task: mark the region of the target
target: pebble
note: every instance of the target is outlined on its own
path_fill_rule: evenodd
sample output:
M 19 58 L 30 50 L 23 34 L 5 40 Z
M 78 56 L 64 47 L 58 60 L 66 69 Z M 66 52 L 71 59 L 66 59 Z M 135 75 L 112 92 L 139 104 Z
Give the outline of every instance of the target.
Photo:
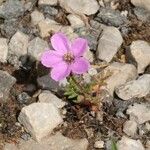
M 5 102 L 6 102 L 7 99 L 9 95 L 9 92 L 12 87 L 16 82 L 16 79 L 7 72 L 5 71 L 0 70 L 0 101 Z
M 131 120 L 129 120 L 125 122 L 124 125 L 123 129 L 124 133 L 125 133 L 129 136 L 134 137 L 135 136 L 137 132 L 137 128 L 138 126 L 136 122 Z
M 133 41 L 131 45 L 130 46 L 130 52 L 134 60 L 136 61 L 137 65 L 138 73 L 142 73 L 144 72 L 146 67 L 150 64 L 150 58 L 149 60 L 150 56 L 150 47 L 149 43 L 145 42 L 147 41 L 138 40 L 137 41 Z
M 78 15 L 70 14 L 67 16 L 67 18 L 69 21 L 73 29 L 74 28 L 78 28 L 83 27 L 86 25 L 84 23 Z
M 118 87 L 117 87 L 115 91 L 118 96 L 119 97 L 124 100 L 129 100 L 133 98 L 141 98 L 147 96 L 149 93 L 150 95 L 150 74 L 145 74 L 141 76 L 136 80 L 133 80 L 126 83 Z
M 84 54 L 84 56 L 91 64 L 94 60 L 94 56 L 92 52 L 92 51 L 89 50 L 89 47 Z
M 140 103 L 142 104 L 134 103 L 134 105 L 130 105 L 128 108 L 126 113 L 130 116 L 130 120 L 134 120 L 135 121 L 139 124 L 142 124 L 148 121 L 150 121 L 150 105 L 146 103 Z
M 105 81 L 106 85 L 107 86 L 105 86 L 108 91 L 111 95 L 113 95 L 115 88 L 116 88 L 121 85 L 127 82 L 128 81 L 136 79 L 137 75 L 137 71 L 135 66 L 131 64 L 114 62 L 115 63 L 113 63 L 104 69 L 104 71 L 100 72 L 100 75 L 104 76 L 105 75 L 109 76 Z
M 47 90 L 43 91 L 38 97 L 39 98 L 38 102 L 45 103 L 50 103 L 54 104 L 57 108 L 61 108 L 65 106 L 66 103 L 63 101 L 61 101 L 63 100 L 59 98 L 49 91 L 45 91 Z
M 41 140 L 52 132 L 54 128 L 58 126 L 59 124 L 63 122 L 63 121 L 60 115 L 58 110 L 53 104 L 49 103 L 33 103 L 29 105 L 22 108 L 21 112 L 19 115 L 18 119 L 19 121 L 32 136 L 35 140 L 39 141 Z
M 71 0 L 66 0 L 68 1 L 64 0 L 59 0 L 60 6 L 65 9 L 68 10 L 66 11 L 71 13 L 74 12 L 76 14 L 83 14 L 90 15 L 94 14 L 98 11 L 99 7 L 99 6 L 96 0 L 81 0 L 83 1 L 79 0 L 75 0 L 77 1 Z
M 145 150 L 141 142 L 142 141 L 136 140 L 134 140 L 127 137 L 123 136 L 121 140 L 117 143 L 118 149 L 119 150 Z
M 6 38 L 0 38 L 0 62 L 4 63 L 7 62 L 8 51 L 8 47 L 7 40 Z
M 121 14 L 118 10 L 114 10 L 109 8 L 105 8 L 101 7 L 99 12 L 96 18 L 95 19 L 96 21 L 106 24 L 106 25 L 118 27 L 126 23 L 127 21 L 126 17 L 121 15 Z
M 26 92 L 23 92 L 17 96 L 17 101 L 22 104 L 25 104 L 29 102 L 31 98 Z
M 27 55 L 27 49 L 29 40 L 29 36 L 20 31 L 17 31 L 13 36 L 10 41 L 9 46 L 10 51 L 12 52 L 9 52 L 19 57 L 25 55 Z
M 146 9 L 150 11 L 150 1 L 148 0 L 143 0 L 145 1 L 139 0 L 131 0 L 131 3 L 136 6 L 145 8 Z
M 33 25 L 37 25 L 40 21 L 44 20 L 44 15 L 40 12 L 38 10 L 34 10 L 31 14 L 31 22 Z
M 42 39 L 38 37 L 35 38 L 31 41 L 29 42 L 28 47 L 28 55 L 32 56 L 34 58 L 39 61 L 40 61 L 41 56 L 44 51 L 48 49 L 49 49 L 48 43 Z
M 38 3 L 39 7 L 41 5 L 45 5 L 56 6 L 58 2 L 58 0 L 39 0 Z
M 104 148 L 104 141 L 96 141 L 94 144 L 94 148 L 98 148 L 99 149 Z
M 98 59 L 103 60 L 107 62 L 110 62 L 119 49 L 120 47 L 123 42 L 123 40 L 120 32 L 117 28 L 113 27 L 105 27 L 103 31 L 99 40 L 96 55 Z

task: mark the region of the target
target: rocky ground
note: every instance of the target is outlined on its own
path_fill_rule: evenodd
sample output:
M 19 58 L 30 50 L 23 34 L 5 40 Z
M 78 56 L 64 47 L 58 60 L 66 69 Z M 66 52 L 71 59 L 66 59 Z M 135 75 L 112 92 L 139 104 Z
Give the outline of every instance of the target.
M 150 150 L 150 0 L 51 0 L 0 0 L 0 98 L 0 149 L 5 150 L 94 150 L 98 149 L 109 150 Z M 84 76 L 84 82 L 90 83 L 94 75 L 99 81 L 105 80 L 100 95 L 101 111 L 97 112 L 68 100 L 63 94 L 67 81 L 65 80 L 59 83 L 52 80 L 48 74 L 50 72 L 41 65 L 39 61 L 42 53 L 45 49 L 51 47 L 49 40 L 52 34 L 59 31 L 66 34 L 71 40 L 77 37 L 83 37 L 89 40 L 89 48 L 84 56 L 91 62 L 91 69 Z M 102 77 L 109 73 L 107 79 Z

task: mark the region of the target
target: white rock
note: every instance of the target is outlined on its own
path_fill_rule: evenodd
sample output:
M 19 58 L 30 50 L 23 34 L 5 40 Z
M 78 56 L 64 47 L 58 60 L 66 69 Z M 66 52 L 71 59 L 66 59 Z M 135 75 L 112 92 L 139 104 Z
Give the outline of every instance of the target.
M 137 123 L 135 121 L 129 120 L 130 121 L 126 121 L 124 125 L 123 130 L 128 136 L 134 137 L 136 135 L 137 129 Z
M 92 67 L 88 70 L 88 74 L 91 76 L 93 76 L 97 74 L 98 73 L 96 69 Z
M 78 28 L 83 27 L 86 25 L 84 23 L 78 15 L 70 14 L 67 16 L 67 20 L 68 19 L 70 23 L 73 28 Z
M 132 98 L 140 98 L 144 97 L 150 93 L 150 74 L 145 74 L 141 76 L 136 80 L 130 81 L 118 87 L 117 87 L 115 91 L 118 96 L 119 97 L 124 100 L 128 100 Z
M 139 140 L 135 140 L 128 138 L 124 136 L 123 136 L 121 140 L 117 143 L 118 150 L 145 150 L 142 144 Z
M 66 103 L 60 99 L 52 93 L 49 91 L 43 91 L 39 96 L 39 102 L 46 103 L 50 103 L 54 104 L 57 108 L 61 108 L 65 106 Z
M 96 54 L 98 59 L 103 60 L 107 62 L 110 62 L 114 56 L 117 52 L 121 45 L 123 41 L 120 31 L 117 28 L 113 27 L 105 27 L 103 31 L 100 39 L 99 39 L 97 52 Z
M 98 149 L 104 148 L 104 141 L 96 141 L 94 145 L 94 148 L 100 148 Z
M 99 7 L 99 6 L 96 0 L 81 0 L 83 1 L 79 0 L 59 0 L 60 6 L 64 8 L 69 12 L 71 13 L 82 14 L 90 15 L 94 14 L 98 11 Z
M 0 62 L 4 63 L 5 62 L 7 61 L 8 49 L 7 39 L 3 38 L 0 38 Z
M 42 39 L 38 37 L 35 38 L 31 41 L 29 43 L 28 50 L 28 54 L 34 57 L 35 59 L 40 61 L 41 55 L 46 49 L 49 49 L 48 43 Z
M 113 93 L 115 89 L 116 88 L 121 85 L 131 80 L 136 79 L 137 75 L 137 71 L 134 65 L 128 64 L 124 63 L 126 64 L 120 63 L 115 62 L 110 65 L 111 66 L 106 67 L 102 73 L 102 74 L 106 74 L 107 75 L 108 73 L 109 77 L 105 80 L 106 85 L 106 89 L 108 90 L 111 95 L 113 95 Z
M 13 36 L 10 41 L 9 45 L 10 53 L 11 53 L 19 57 L 23 55 L 26 55 L 27 53 L 27 49 L 29 40 L 29 36 L 25 34 L 20 31 L 17 31 Z
M 148 0 L 131 0 L 131 3 L 133 3 L 133 5 L 137 6 L 142 7 L 150 11 L 150 1 Z
M 138 73 L 143 73 L 145 69 L 150 63 L 150 46 L 147 42 L 140 40 L 139 40 L 132 42 L 132 43 L 130 47 L 130 50 L 133 57 L 137 63 L 138 71 Z
M 41 21 L 38 23 L 38 27 L 40 32 L 40 34 L 42 38 L 47 37 L 51 34 L 50 33 L 56 32 L 61 31 L 59 30 L 63 27 L 62 26 L 53 20 L 46 18 L 46 19 Z
M 34 10 L 31 14 L 31 22 L 33 25 L 37 25 L 40 21 L 44 20 L 44 15 L 40 12 L 38 10 Z
M 135 103 L 132 107 L 132 105 L 128 107 L 127 112 L 127 113 L 130 117 L 130 120 L 134 120 L 135 121 L 139 124 L 142 124 L 148 121 L 150 121 L 150 106 L 149 104 L 145 104 L 143 103 L 139 104 Z
M 49 103 L 34 103 L 32 104 L 23 108 L 22 109 L 18 119 L 20 123 L 24 125 L 25 129 L 30 133 L 35 140 L 39 141 L 43 138 L 49 135 L 53 130 L 56 127 L 61 123 L 63 122 L 63 121 L 59 113 L 58 108 L 56 108 L 53 104 Z
M 39 0 L 38 3 L 38 5 L 53 5 L 51 6 L 56 5 L 57 5 L 58 0 Z

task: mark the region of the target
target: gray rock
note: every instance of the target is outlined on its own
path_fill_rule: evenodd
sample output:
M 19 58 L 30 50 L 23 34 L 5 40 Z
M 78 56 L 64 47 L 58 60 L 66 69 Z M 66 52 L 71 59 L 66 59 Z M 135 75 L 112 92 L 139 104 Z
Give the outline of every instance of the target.
M 142 144 L 139 140 L 135 140 L 128 138 L 124 136 L 123 136 L 121 140 L 117 143 L 118 149 L 119 150 L 145 150 Z
M 101 74 L 98 74 L 103 76 L 105 75 L 109 77 L 105 80 L 106 85 L 105 87 L 109 92 L 112 96 L 115 89 L 116 88 L 121 85 L 125 83 L 134 79 L 136 79 L 137 75 L 137 71 L 134 65 L 129 64 L 125 63 L 126 64 L 120 63 L 115 62 L 113 63 L 109 66 L 104 69 L 105 70 L 99 73 Z
M 128 122 L 127 120 L 124 124 L 123 131 L 129 136 L 134 137 L 136 135 L 137 131 L 137 123 L 134 121 L 129 120 Z
M 130 116 L 130 120 L 134 120 L 135 121 L 139 124 L 142 124 L 148 121 L 150 121 L 150 105 L 145 103 L 138 104 L 136 103 L 133 105 L 129 106 L 127 110 L 127 114 Z
M 150 22 L 150 15 L 149 11 L 145 10 L 144 8 L 136 7 L 134 9 L 134 13 L 137 17 L 138 19 L 143 21 L 146 22 Z
M 57 5 L 58 0 L 39 0 L 38 3 L 38 5 L 51 5 L 49 6 L 53 5 Z
M 5 102 L 7 99 L 9 95 L 9 92 L 13 85 L 15 84 L 16 80 L 15 78 L 5 71 L 0 70 L 0 101 Z
M 138 73 L 143 73 L 145 69 L 150 63 L 150 47 L 149 43 L 145 42 L 147 41 L 138 40 L 137 41 L 133 41 L 130 47 L 130 51 L 132 56 L 136 62 L 137 64 Z
M 17 18 L 23 15 L 25 10 L 24 6 L 22 2 L 18 0 L 7 0 L 4 4 L 0 6 L 0 17 L 6 19 Z
M 121 15 L 121 14 L 118 10 L 114 10 L 109 8 L 105 8 L 101 7 L 97 16 L 95 19 L 96 21 L 107 24 L 108 25 L 118 27 L 126 23 L 127 21 L 126 17 Z
M 79 0 L 75 0 L 77 1 L 71 0 L 66 0 L 68 1 L 64 0 L 59 0 L 60 6 L 68 11 L 68 12 L 73 13 L 73 12 L 77 14 L 83 14 L 90 15 L 94 14 L 98 11 L 99 7 L 99 6 L 96 0 L 81 0 L 83 1 Z
M 31 41 L 29 42 L 28 49 L 28 55 L 30 55 L 35 58 L 35 59 L 40 61 L 41 55 L 46 49 L 49 49 L 48 43 L 42 39 L 38 37 L 35 38 Z
M 128 100 L 134 98 L 141 98 L 147 96 L 149 93 L 150 95 L 150 74 L 145 74 L 141 76 L 136 80 L 130 81 L 116 88 L 115 93 L 116 91 L 116 93 L 120 98 L 124 100 Z
M 15 55 L 19 57 L 25 55 L 27 55 L 27 49 L 29 40 L 29 36 L 19 31 L 17 31 L 13 37 L 12 37 L 10 41 L 9 46 L 10 53 Z
M 58 110 L 53 104 L 47 103 L 32 103 L 32 104 L 27 106 L 22 109 L 20 114 L 18 118 L 19 122 L 24 125 L 25 129 L 30 133 L 35 140 L 40 141 L 45 137 L 49 135 L 53 130 L 56 127 L 61 123 L 63 122 L 63 121 L 60 115 Z
M 22 104 L 25 104 L 29 102 L 31 98 L 26 92 L 23 92 L 17 96 L 17 101 Z
M 7 61 L 8 52 L 8 48 L 7 39 L 3 38 L 0 38 L 0 62 L 4 63 L 5 62 Z
M 139 0 L 131 0 L 131 3 L 136 6 L 142 7 L 150 11 L 150 1 L 148 0 L 143 0 L 145 1 Z
M 120 31 L 117 28 L 113 27 L 105 27 L 103 31 L 99 40 L 98 45 L 97 52 L 96 54 L 98 59 L 103 60 L 107 62 L 110 62 L 114 56 L 117 52 L 121 45 L 123 41 Z
M 65 106 L 66 103 L 59 98 L 49 91 L 44 91 L 39 95 L 38 99 L 39 97 L 39 102 L 44 103 L 50 103 L 54 104 L 57 108 L 61 108 Z

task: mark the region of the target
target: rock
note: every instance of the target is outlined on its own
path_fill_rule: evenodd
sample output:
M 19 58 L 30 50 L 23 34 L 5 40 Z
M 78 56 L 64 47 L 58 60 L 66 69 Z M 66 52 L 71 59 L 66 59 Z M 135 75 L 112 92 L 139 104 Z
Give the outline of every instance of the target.
M 145 69 L 150 63 L 150 58 L 149 60 L 150 56 L 150 46 L 147 42 L 140 40 L 136 40 L 138 41 L 133 41 L 130 47 L 130 52 L 135 61 L 136 61 L 137 65 L 138 73 L 143 73 Z
M 62 118 L 61 117 L 58 110 L 53 104 L 47 103 L 33 103 L 23 108 L 22 109 L 20 114 L 18 118 L 19 122 L 24 125 L 25 129 L 30 133 L 35 140 L 39 141 L 43 138 L 49 135 L 53 130 L 56 127 L 61 123 L 63 122 Z
M 100 39 L 99 40 L 97 52 L 96 55 L 98 56 L 96 57 L 107 62 L 110 62 L 114 56 L 117 52 L 123 42 L 123 40 L 120 32 L 117 28 L 113 27 L 105 27 L 103 31 Z
M 7 39 L 3 38 L 0 38 L 0 62 L 5 63 L 3 62 L 7 62 L 8 48 Z
M 89 47 L 84 54 L 84 56 L 91 64 L 94 60 L 94 56 L 93 54 L 89 49 Z
M 96 69 L 94 67 L 90 67 L 92 68 L 89 68 L 88 73 L 90 76 L 93 76 L 97 74 L 98 73 Z
M 3 150 L 19 150 L 17 147 L 14 143 L 5 143 Z
M 137 17 L 138 19 L 143 21 L 144 22 L 150 22 L 150 15 L 149 11 L 148 11 L 143 8 L 139 7 L 135 7 L 134 9 L 134 13 Z
M 28 49 L 28 54 L 35 58 L 35 59 L 40 61 L 41 55 L 46 49 L 49 49 L 48 43 L 42 39 L 38 37 L 35 38 L 31 41 L 29 42 Z
M 104 141 L 96 141 L 94 145 L 94 148 L 98 148 L 99 149 L 104 148 Z
M 104 75 L 109 76 L 105 81 L 106 85 L 105 87 L 109 92 L 112 96 L 115 89 L 116 88 L 121 85 L 131 80 L 136 79 L 137 75 L 137 71 L 134 65 L 129 64 L 125 63 L 126 64 L 115 62 L 113 63 L 109 66 L 105 68 L 103 72 L 99 72 L 101 73 L 97 75 L 102 75 L 102 76 Z
M 24 6 L 22 2 L 18 0 L 7 0 L 4 4 L 0 6 L 0 17 L 6 19 L 17 18 L 23 15 L 25 11 L 25 10 Z
M 137 123 L 135 121 L 129 120 L 130 121 L 126 121 L 123 128 L 124 133 L 125 133 L 129 136 L 134 137 L 136 135 L 137 131 Z
M 130 105 L 127 110 L 127 114 L 130 116 L 130 120 L 134 120 L 135 121 L 139 124 L 142 124 L 148 121 L 150 121 L 150 105 L 148 104 L 143 103 L 139 104 L 135 103 L 134 105 Z
M 46 18 L 46 19 L 41 21 L 38 23 L 38 27 L 40 32 L 40 34 L 42 38 L 47 37 L 49 36 L 51 32 L 56 32 L 61 31 L 59 30 L 63 27 L 62 26 L 53 20 Z
M 145 1 L 141 0 L 131 0 L 131 3 L 136 6 L 142 7 L 150 11 L 150 1 L 148 0 L 143 0 Z
M 43 91 L 39 96 L 39 102 L 44 103 L 50 103 L 54 104 L 57 108 L 61 108 L 65 106 L 66 103 L 60 99 L 52 93 L 49 91 Z
M 45 75 L 41 77 L 37 78 L 37 83 L 40 88 L 44 90 L 48 90 L 56 92 L 59 90 L 60 90 L 59 82 L 54 81 L 50 76 L 49 74 L 47 75 Z
M 25 104 L 29 102 L 31 98 L 26 92 L 23 92 L 17 96 L 17 101 L 21 104 Z
M 79 16 L 73 14 L 69 14 L 67 17 L 67 19 L 68 19 L 70 23 L 73 28 L 78 28 L 83 27 L 86 25 L 84 23 Z
M 38 5 L 49 5 L 52 6 L 50 5 L 54 6 L 57 5 L 58 0 L 39 0 L 38 3 Z
M 66 0 L 68 1 L 64 0 L 59 0 L 60 6 L 65 9 L 67 9 L 65 10 L 71 13 L 80 14 L 82 14 L 91 15 L 96 13 L 98 11 L 99 7 L 99 6 L 96 0 L 81 0 L 83 1 L 79 0 L 75 0 L 77 1 L 71 0 Z
M 145 150 L 142 144 L 139 140 L 135 140 L 128 138 L 124 136 L 123 136 L 121 140 L 117 143 L 118 149 L 119 150 Z
M 29 38 L 29 36 L 19 31 L 17 31 L 13 37 L 11 39 L 9 45 L 10 53 L 11 53 L 19 57 L 27 54 L 27 50 Z
M 107 24 L 108 25 L 118 27 L 126 23 L 127 21 L 126 17 L 121 15 L 121 14 L 118 10 L 114 10 L 109 8 L 105 8 L 101 7 L 99 12 L 96 18 L 95 19 L 96 21 Z
M 10 90 L 15 83 L 16 81 L 16 79 L 7 72 L 5 71 L 0 70 L 0 102 L 5 102 L 7 100 L 9 93 Z
M 146 150 L 150 150 L 150 141 L 149 139 L 146 143 Z
M 124 100 L 128 100 L 132 98 L 141 98 L 147 96 L 150 92 L 150 74 L 145 74 L 141 76 L 136 80 L 133 80 L 126 83 L 118 87 L 117 87 L 115 91 L 118 96 L 119 97 Z
M 33 25 L 37 25 L 40 21 L 44 20 L 44 15 L 40 12 L 38 10 L 34 10 L 31 14 L 31 22 Z

